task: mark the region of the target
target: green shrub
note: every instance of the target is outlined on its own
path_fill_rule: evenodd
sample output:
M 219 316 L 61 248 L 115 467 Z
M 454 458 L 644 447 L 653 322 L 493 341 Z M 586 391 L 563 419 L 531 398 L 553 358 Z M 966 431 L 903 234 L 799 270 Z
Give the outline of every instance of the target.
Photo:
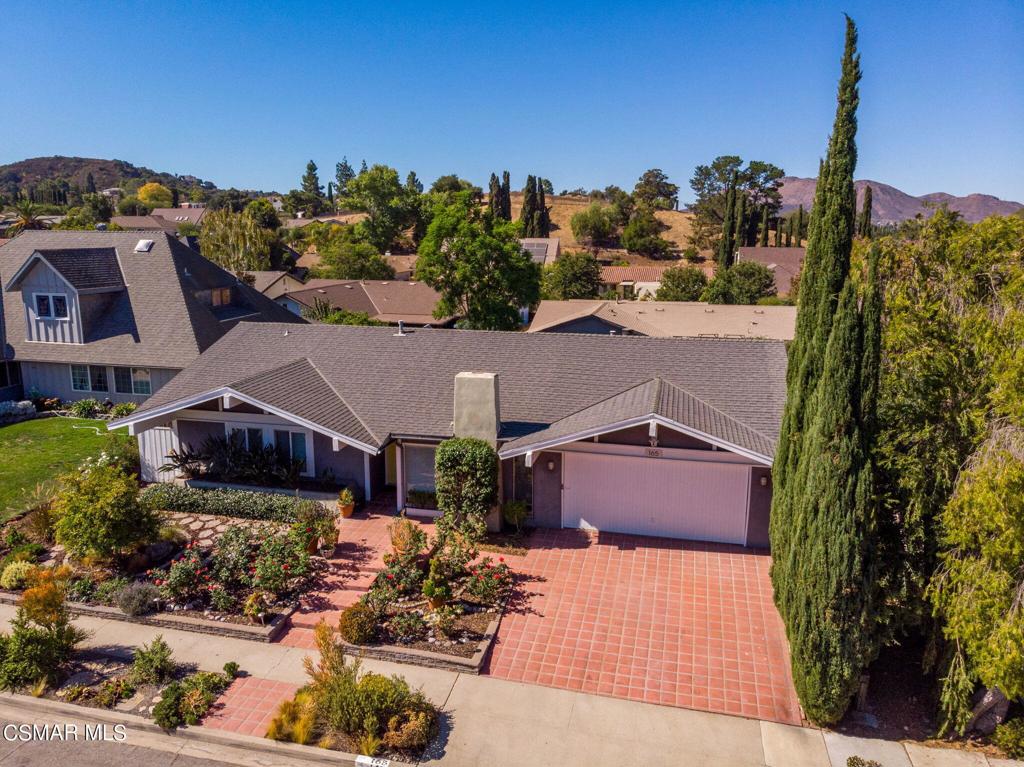
M 137 409 L 137 405 L 132 402 L 123 402 L 115 404 L 112 408 L 110 412 L 113 417 L 117 419 L 126 417 L 132 414 Z
M 377 617 L 369 607 L 361 602 L 357 602 L 344 610 L 341 614 L 339 620 L 339 632 L 343 640 L 351 644 L 359 645 L 371 643 L 375 638 L 377 627 Z
M 2 538 L 4 546 L 9 549 L 15 548 L 29 542 L 29 540 L 19 528 L 13 525 L 9 525 L 4 529 Z
M 435 456 L 437 507 L 442 512 L 436 523 L 438 534 L 442 539 L 457 532 L 474 541 L 480 540 L 486 532 L 486 517 L 497 499 L 498 458 L 494 449 L 485 441 L 474 438 L 454 438 L 442 442 L 438 445 Z
M 1024 718 L 1019 717 L 997 725 L 991 741 L 997 746 L 1011 759 L 1024 759 Z
M 12 630 L 9 635 L 0 635 L 0 689 L 16 690 L 45 678 L 51 685 L 57 680 L 63 667 L 70 658 L 76 644 L 84 639 L 85 634 L 73 626 L 62 602 L 55 610 L 47 614 L 45 624 L 29 618 L 29 612 L 23 607 L 19 607 L 11 624 Z
M 132 582 L 119 591 L 115 598 L 115 602 L 122 612 L 130 616 L 140 616 L 153 612 L 156 608 L 156 602 L 160 596 L 160 590 L 154 585 L 147 582 Z
M 286 534 L 280 534 L 267 537 L 263 540 L 253 566 L 255 571 L 252 577 L 252 588 L 274 594 L 280 594 L 286 591 L 290 581 L 294 578 L 305 576 L 309 571 L 309 556 L 302 537 L 293 532 Z
M 294 522 L 295 499 L 285 495 L 226 489 L 205 489 L 169 484 L 155 484 L 142 491 L 142 498 L 158 509 L 188 513 L 201 513 L 264 521 Z
M 880 763 L 875 760 L 867 760 L 857 755 L 848 757 L 847 762 L 847 767 L 883 767 Z
M 308 744 L 312 739 L 316 721 L 316 711 L 311 694 L 307 691 L 301 689 L 293 699 L 287 699 L 281 702 L 274 718 L 268 728 L 266 737 L 270 739 L 301 744 Z
M 148 645 L 143 645 L 135 649 L 131 671 L 131 677 L 136 684 L 159 684 L 170 678 L 174 674 L 175 664 L 172 658 L 172 650 L 161 635 L 157 635 Z
M 180 710 L 183 694 L 180 682 L 171 682 L 161 693 L 161 699 L 155 706 L 152 713 L 155 723 L 166 731 L 171 731 L 180 726 L 183 722 Z
M 135 694 L 135 687 L 131 680 L 121 677 L 122 678 L 109 679 L 105 680 L 100 686 L 96 693 L 95 698 L 96 703 L 102 707 L 107 708 L 111 708 L 121 700 L 129 698 Z
M 30 576 L 37 568 L 36 564 L 26 561 L 13 561 L 5 567 L 0 575 L 0 587 L 7 590 L 19 590 L 24 588 L 27 584 Z
M 173 682 L 162 691 L 162 699 L 153 710 L 154 722 L 164 729 L 170 731 L 184 724 L 191 725 L 197 724 L 207 712 L 218 696 L 232 682 L 232 677 L 214 672 L 195 672 L 179 682 Z
M 46 552 L 46 548 L 37 543 L 25 543 L 17 546 L 8 552 L 0 562 L 0 573 L 10 564 L 16 562 L 22 562 L 35 563 L 39 557 Z
M 402 750 L 412 750 L 425 748 L 436 731 L 437 717 L 432 711 L 422 710 L 418 711 L 409 709 L 401 715 L 391 716 L 384 736 L 384 743 L 390 748 Z
M 88 602 L 94 597 L 96 590 L 96 584 L 91 576 L 86 575 L 70 581 L 67 587 L 66 594 L 68 600 L 74 602 Z
M 505 523 L 514 527 L 517 533 L 521 533 L 523 526 L 529 517 L 530 511 L 526 503 L 522 501 L 513 501 L 505 503 L 502 507 L 502 517 Z
M 313 500 L 300 499 L 295 501 L 294 515 L 296 520 L 293 524 L 297 532 L 306 536 L 307 540 L 320 539 L 329 544 L 337 540 L 336 520 L 339 512 Z
M 232 679 L 237 678 L 240 672 L 240 668 L 238 662 L 230 661 L 224 664 L 223 669 L 224 675 Z
M 222 534 L 215 544 L 211 568 L 214 577 L 218 583 L 230 588 L 236 588 L 249 585 L 251 581 L 250 567 L 259 550 L 260 542 L 258 535 L 249 525 L 231 525 Z
M 486 604 L 495 604 L 512 588 L 513 580 L 510 568 L 501 560 L 495 565 L 490 557 L 485 557 L 479 564 L 470 569 L 466 587 L 467 593 L 475 599 Z
M 119 593 L 133 581 L 131 579 L 123 576 L 119 576 L 102 582 L 96 587 L 94 595 L 95 601 L 104 605 L 113 605 Z
M 155 584 L 159 586 L 166 597 L 181 602 L 196 599 L 203 595 L 206 585 L 206 571 L 200 550 L 190 543 L 179 558 L 172 563 L 165 578 L 156 580 Z
M 239 602 L 232 593 L 219 584 L 215 584 L 209 588 L 210 607 L 214 610 L 224 613 L 233 613 Z
M 393 637 L 400 641 L 414 641 L 422 637 L 426 629 L 426 624 L 423 618 L 419 613 L 413 612 L 399 613 L 389 621 L 388 626 L 390 632 Z
M 112 465 L 97 465 L 86 470 L 63 477 L 61 488 L 54 502 L 56 539 L 74 556 L 113 557 L 138 544 L 154 540 L 160 528 L 160 517 L 150 504 L 140 501 L 135 477 Z
M 102 404 L 94 398 L 87 398 L 70 403 L 68 408 L 73 415 L 79 418 L 88 418 L 86 419 L 96 418 L 104 409 Z

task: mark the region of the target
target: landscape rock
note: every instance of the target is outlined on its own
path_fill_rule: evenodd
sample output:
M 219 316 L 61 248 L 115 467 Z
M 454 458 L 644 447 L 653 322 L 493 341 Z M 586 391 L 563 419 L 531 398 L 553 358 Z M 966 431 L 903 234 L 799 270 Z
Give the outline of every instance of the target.
M 972 717 L 967 727 L 968 731 L 974 730 L 985 735 L 990 735 L 994 732 L 997 725 L 1005 721 L 1010 702 L 998 687 L 991 687 L 982 692 L 973 706 Z

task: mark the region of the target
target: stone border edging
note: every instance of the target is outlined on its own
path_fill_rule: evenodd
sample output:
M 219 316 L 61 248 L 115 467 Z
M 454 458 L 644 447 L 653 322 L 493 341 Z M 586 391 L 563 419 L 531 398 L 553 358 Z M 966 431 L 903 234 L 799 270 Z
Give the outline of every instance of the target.
M 74 602 L 66 602 L 67 609 L 74 615 L 78 615 L 155 626 L 161 628 L 175 629 L 268 643 L 274 641 L 288 626 L 291 617 L 297 609 L 295 605 L 280 613 L 268 625 L 250 625 L 185 616 L 176 615 L 172 612 L 159 612 L 141 616 L 129 616 L 117 608 L 99 605 L 90 605 Z M 0 589 L 0 604 L 16 605 L 20 599 L 20 594 Z
M 493 645 L 504 611 L 504 605 L 501 605 L 497 615 L 488 625 L 473 655 L 468 658 L 413 648 L 406 648 L 399 645 L 358 645 L 350 644 L 339 638 L 339 643 L 345 653 L 349 655 L 463 673 L 479 675 Z
M 376 767 L 414 767 L 409 763 L 377 758 L 371 762 L 369 757 L 296 744 L 265 739 L 198 726 L 181 727 L 169 734 L 152 721 L 141 716 L 82 706 L 8 692 L 2 692 L 0 699 L 10 701 L 21 710 L 61 716 L 88 719 L 108 724 L 124 724 L 143 731 L 225 746 L 229 746 L 281 756 L 336 765 L 348 765 L 359 767 L 372 764 Z

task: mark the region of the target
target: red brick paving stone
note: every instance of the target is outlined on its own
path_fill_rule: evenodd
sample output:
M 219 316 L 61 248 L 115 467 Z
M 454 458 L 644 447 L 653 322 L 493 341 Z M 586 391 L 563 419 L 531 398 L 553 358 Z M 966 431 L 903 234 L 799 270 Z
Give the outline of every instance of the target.
M 243 734 L 263 737 L 281 701 L 294 696 L 299 686 L 294 684 L 252 677 L 242 677 L 235 680 L 214 704 L 210 712 L 203 721 L 201 726 Z
M 651 702 L 799 724 L 799 709 L 788 666 L 788 649 L 782 624 L 773 603 L 769 576 L 770 556 L 741 547 L 610 534 L 594 537 L 572 530 L 535 530 L 526 557 L 509 557 L 508 564 L 523 576 L 524 604 L 515 605 L 504 616 L 486 672 L 496 677 Z

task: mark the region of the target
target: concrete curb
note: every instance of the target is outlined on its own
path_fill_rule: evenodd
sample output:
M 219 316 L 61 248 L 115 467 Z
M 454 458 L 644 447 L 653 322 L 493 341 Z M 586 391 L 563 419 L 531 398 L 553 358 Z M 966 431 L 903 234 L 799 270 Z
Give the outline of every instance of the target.
M 180 728 L 169 734 L 150 720 L 140 716 L 87 707 L 7 692 L 0 694 L 0 702 L 8 701 L 22 711 L 89 720 L 103 724 L 124 724 L 132 729 L 216 745 L 233 747 L 266 753 L 271 755 L 332 765 L 350 765 L 354 767 L 415 767 L 412 764 L 388 759 L 374 758 L 291 743 L 287 743 L 217 730 L 200 726 Z
M 259 626 L 225 622 L 159 612 L 143 616 L 129 616 L 117 608 L 99 605 L 90 605 L 74 602 L 66 602 L 67 608 L 72 615 L 86 616 L 172 629 L 178 629 L 194 632 L 267 643 L 273 642 L 288 627 L 288 623 L 297 609 L 294 605 L 276 616 L 270 624 Z M 0 590 L 0 604 L 18 605 L 21 596 L 19 593 Z

